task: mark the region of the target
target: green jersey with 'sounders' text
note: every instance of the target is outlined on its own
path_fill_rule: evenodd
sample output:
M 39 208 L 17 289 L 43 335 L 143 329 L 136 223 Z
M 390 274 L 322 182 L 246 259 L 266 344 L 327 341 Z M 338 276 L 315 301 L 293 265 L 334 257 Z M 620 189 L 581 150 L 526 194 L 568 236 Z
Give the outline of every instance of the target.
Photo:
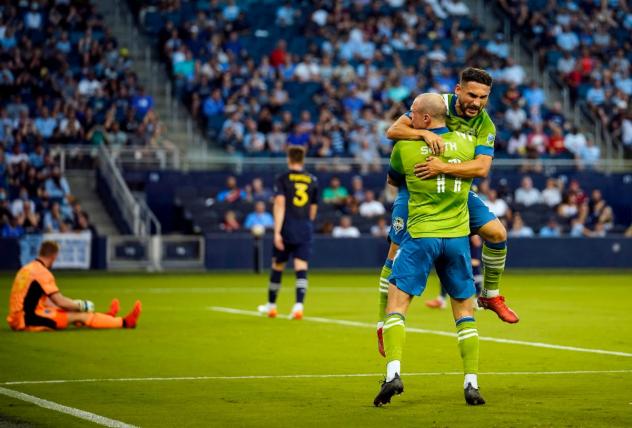
M 441 174 L 430 179 L 422 180 L 414 175 L 414 164 L 423 163 L 432 153 L 426 142 L 419 140 L 400 140 L 394 146 L 390 161 L 389 175 L 395 181 L 406 185 L 409 193 L 407 231 L 414 238 L 448 238 L 469 236 L 469 213 L 467 208 L 468 194 L 473 179 L 463 179 Z M 469 161 L 475 158 L 478 146 L 482 145 L 479 139 L 461 132 L 450 132 L 447 128 L 429 129 L 443 138 L 445 145 L 445 152 L 440 158 L 443 162 L 458 163 Z

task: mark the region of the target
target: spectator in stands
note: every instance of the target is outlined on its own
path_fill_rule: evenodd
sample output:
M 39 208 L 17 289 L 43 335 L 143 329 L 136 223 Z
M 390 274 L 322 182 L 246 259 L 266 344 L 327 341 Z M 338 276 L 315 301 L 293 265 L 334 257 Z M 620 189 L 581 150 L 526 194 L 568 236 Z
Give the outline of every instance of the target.
M 247 199 L 247 193 L 243 190 L 238 187 L 237 183 L 237 179 L 233 176 L 229 176 L 226 181 L 226 188 L 218 193 L 217 197 L 217 201 L 220 202 L 232 203 L 243 200 Z
M 390 228 L 386 221 L 385 217 L 379 217 L 376 224 L 371 227 L 370 232 L 373 237 L 383 238 L 387 238 L 389 234 Z
M 360 203 L 362 203 L 365 199 L 365 191 L 362 176 L 357 175 L 352 178 L 351 185 L 351 197 Z
M 377 172 L 381 170 L 380 159 L 379 154 L 375 145 L 371 145 L 369 141 L 365 139 L 361 141 L 359 149 L 355 157 L 356 161 L 359 163 L 360 169 L 360 174 L 366 174 L 370 172 Z
M 612 209 L 603 198 L 600 189 L 593 189 L 588 205 L 589 211 L 587 222 L 590 224 L 602 223 L 606 231 L 611 230 L 614 225 L 614 221 Z
M 39 214 L 35 211 L 36 207 L 31 201 L 25 201 L 23 207 L 22 215 L 23 219 L 22 226 L 26 234 L 32 233 L 36 233 L 40 231 L 40 218 Z
M 276 156 L 283 156 L 286 150 L 287 134 L 283 130 L 282 123 L 277 121 L 273 123 L 272 132 L 268 134 L 267 138 L 267 142 L 269 150 L 271 155 Z
M 370 218 L 384 215 L 386 210 L 381 202 L 375 199 L 375 193 L 368 189 L 365 193 L 364 200 L 359 207 L 359 214 L 363 217 Z
M 553 217 L 548 220 L 547 224 L 540 229 L 539 236 L 544 238 L 557 237 L 561 237 L 561 229 L 559 225 L 554 217 Z
M 335 176 L 330 179 L 330 185 L 324 189 L 323 194 L 323 202 L 328 204 L 332 204 L 338 206 L 343 206 L 346 202 L 349 195 L 347 189 L 341 185 L 340 179 Z
M 240 114 L 237 111 L 231 114 L 229 119 L 225 121 L 220 132 L 219 140 L 227 151 L 232 152 L 241 148 L 244 136 L 245 127 L 241 120 Z
M 1 234 L 3 238 L 21 238 L 25 233 L 24 229 L 21 224 L 24 218 L 23 216 L 12 216 L 9 220 L 2 228 Z
M 231 233 L 231 232 L 235 232 L 240 231 L 241 227 L 237 219 L 235 211 L 230 210 L 225 213 L 223 221 L 220 225 L 220 229 L 223 231 Z
M 546 186 L 541 195 L 541 199 L 543 203 L 550 207 L 555 207 L 560 203 L 562 199 L 561 192 L 563 185 L 560 181 L 553 178 L 548 178 L 546 182 Z
M 577 157 L 578 157 L 580 153 L 587 144 L 587 141 L 584 135 L 579 130 L 576 126 L 572 126 L 570 130 L 564 138 L 564 147 L 572 154 Z
M 0 224 L 6 224 L 12 216 L 8 196 L 4 188 L 0 187 Z
M 249 214 L 246 218 L 244 222 L 244 228 L 251 230 L 255 226 L 262 226 L 267 229 L 270 229 L 274 227 L 274 220 L 272 216 L 269 212 L 266 212 L 266 205 L 264 201 L 259 201 L 255 203 L 254 211 Z
M 541 195 L 539 190 L 533 187 L 533 183 L 531 177 L 527 176 L 524 176 L 521 182 L 521 186 L 515 191 L 515 196 L 514 201 L 527 207 L 541 202 Z
M 45 212 L 43 223 L 43 228 L 45 233 L 54 233 L 52 232 L 63 233 L 68 232 L 70 229 L 65 219 L 62 214 L 61 210 L 61 206 L 59 202 L 53 202 L 50 211 Z
M 493 189 L 490 189 L 487 195 L 487 200 L 484 201 L 490 210 L 495 216 L 499 218 L 503 218 L 509 215 L 510 213 L 509 207 L 504 200 L 497 197 L 497 191 Z
M 584 221 L 582 217 L 576 217 L 571 220 L 570 227 L 569 236 L 577 238 L 578 237 L 583 237 L 584 235 L 584 231 L 585 227 L 584 225 Z
M 562 196 L 562 202 L 558 205 L 557 210 L 557 214 L 560 218 L 564 219 L 569 220 L 574 217 L 578 214 L 577 196 L 570 192 L 568 192 Z
M 280 39 L 277 43 L 275 48 L 270 55 L 270 65 L 273 67 L 278 68 L 282 66 L 286 63 L 286 59 L 288 55 L 286 49 L 287 45 L 284 39 Z
M 45 190 L 49 197 L 54 200 L 61 200 L 70 195 L 70 188 L 66 179 L 66 178 L 61 175 L 61 171 L 59 167 L 55 166 L 52 170 L 50 177 L 46 180 L 45 185 Z
M 262 154 L 266 148 L 266 142 L 265 137 L 263 133 L 257 130 L 257 123 L 252 119 L 248 119 L 246 122 L 246 133 L 244 137 L 243 144 L 245 150 L 247 154 L 253 155 Z
M 215 88 L 212 92 L 210 96 L 204 101 L 203 108 L 203 113 L 207 118 L 213 116 L 220 115 L 224 113 L 225 105 L 219 88 Z
M 579 151 L 579 156 L 575 159 L 577 159 L 578 167 L 580 169 L 586 168 L 590 169 L 595 167 L 598 162 L 600 158 L 600 148 L 594 144 L 593 140 L 587 140 L 586 146 Z
M 509 233 L 509 237 L 518 237 L 522 238 L 529 237 L 533 237 L 534 235 L 533 229 L 525 225 L 519 212 L 514 214 L 513 218 L 512 227 Z
M 24 214 L 24 207 L 25 203 L 32 205 L 34 201 L 30 200 L 30 196 L 28 191 L 26 187 L 21 187 L 19 193 L 19 197 L 11 203 L 11 214 L 16 217 Z
M 351 216 L 342 216 L 340 220 L 339 226 L 334 227 L 332 233 L 332 237 L 337 238 L 356 238 L 360 237 L 360 232 L 358 228 L 352 225 Z
M 507 154 L 514 155 L 523 156 L 526 154 L 527 140 L 527 136 L 520 130 L 514 130 L 511 135 L 511 137 L 508 142 L 507 149 Z
M 518 102 L 514 102 L 511 107 L 505 113 L 505 120 L 511 130 L 515 131 L 519 131 L 523 129 L 524 125 L 527 121 L 527 115 L 525 111 L 521 108 Z
M 273 192 L 269 189 L 265 187 L 261 178 L 254 178 L 251 185 L 246 190 L 249 195 L 248 199 L 256 202 L 261 201 L 265 203 L 269 202 L 273 196 Z

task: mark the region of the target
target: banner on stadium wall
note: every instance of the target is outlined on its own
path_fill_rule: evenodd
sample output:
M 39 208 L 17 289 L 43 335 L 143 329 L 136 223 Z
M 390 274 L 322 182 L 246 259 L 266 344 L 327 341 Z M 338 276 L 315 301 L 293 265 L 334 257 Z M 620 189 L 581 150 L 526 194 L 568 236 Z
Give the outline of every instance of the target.
M 82 232 L 80 233 L 52 233 L 40 235 L 27 235 L 20 240 L 20 260 L 23 265 L 36 258 L 38 253 L 39 248 L 43 240 L 51 240 L 57 242 L 60 247 L 60 252 L 54 264 L 54 268 L 83 269 L 89 269 L 91 262 L 91 250 L 92 238 L 90 232 Z

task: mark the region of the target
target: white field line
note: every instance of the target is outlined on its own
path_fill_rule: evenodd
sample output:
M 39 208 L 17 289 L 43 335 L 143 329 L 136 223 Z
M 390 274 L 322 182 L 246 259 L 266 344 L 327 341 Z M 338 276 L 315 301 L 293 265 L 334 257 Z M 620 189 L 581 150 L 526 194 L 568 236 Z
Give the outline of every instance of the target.
M 125 382 L 147 382 L 170 381 L 193 381 L 216 380 L 247 380 L 270 379 L 316 379 L 339 378 L 370 377 L 376 377 L 383 376 L 383 373 L 359 373 L 357 374 L 307 374 L 285 375 L 256 375 L 234 376 L 199 376 L 165 377 L 123 378 L 102 378 L 80 379 L 66 379 L 31 381 L 12 381 L 0 383 L 7 386 L 14 385 L 30 385 L 80 383 Z M 557 375 L 571 375 L 612 374 L 632 374 L 632 369 L 628 370 L 582 370 L 560 371 L 526 371 L 504 372 L 482 372 L 478 375 L 487 376 Z M 416 376 L 430 377 L 433 376 L 453 376 L 458 375 L 462 376 L 463 372 L 425 372 L 409 373 L 403 372 L 402 375 L 407 377 Z
M 247 287 L 153 287 L 149 288 L 124 288 L 118 289 L 114 288 L 111 290 L 116 290 L 123 293 L 136 293 L 140 292 L 144 293 L 157 294 L 187 293 L 190 294 L 223 294 L 230 293 L 239 294 L 246 293 L 261 294 L 261 288 Z M 318 287 L 310 290 L 310 293 L 314 292 L 321 293 L 354 293 L 358 292 L 367 293 L 372 293 L 376 291 L 376 287 Z
M 627 357 L 632 357 L 632 353 L 568 346 L 536 342 L 480 336 L 481 341 L 528 346 L 535 347 L 578 352 L 589 353 Z M 371 323 L 316 317 L 303 317 L 303 320 L 308 321 L 329 324 L 346 325 L 344 326 L 367 328 L 375 328 L 375 324 Z M 262 316 L 259 312 L 232 308 L 212 306 L 208 308 L 209 310 L 240 315 L 253 316 Z M 410 327 L 406 327 L 406 333 L 413 333 L 429 334 L 452 337 L 456 337 L 456 333 Z
M 0 394 L 36 405 L 40 407 L 66 414 L 107 427 L 118 428 L 137 428 L 133 425 L 130 425 L 117 420 L 111 419 L 75 408 L 66 406 L 34 396 L 2 387 L 0 387 Z

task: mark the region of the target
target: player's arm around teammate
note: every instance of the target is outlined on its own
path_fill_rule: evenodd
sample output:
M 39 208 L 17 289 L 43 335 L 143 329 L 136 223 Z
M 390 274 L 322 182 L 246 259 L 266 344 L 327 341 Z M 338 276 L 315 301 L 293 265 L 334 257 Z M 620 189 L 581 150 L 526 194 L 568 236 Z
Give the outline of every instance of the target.
M 492 81 L 491 76 L 483 70 L 468 68 L 461 73 L 460 82 L 456 86 L 454 95 L 443 95 L 448 108 L 449 116 L 448 126 L 451 130 L 456 126 L 464 132 L 474 130 L 477 140 L 477 156 L 471 161 L 451 164 L 445 163 L 435 157 L 429 157 L 425 162 L 415 165 L 415 175 L 421 179 L 429 179 L 442 174 L 462 178 L 483 178 L 487 176 L 491 167 L 495 134 L 495 128 L 485 109 L 491 89 Z M 479 302 L 480 306 L 493 311 L 505 322 L 514 323 L 519 321 L 518 316 L 505 303 L 499 291 L 501 278 L 504 271 L 507 252 L 507 231 L 503 224 L 489 210 L 476 194 L 471 192 L 469 196 L 468 208 L 470 213 L 470 225 L 472 232 L 481 236 L 484 240 L 483 253 L 484 270 L 483 291 Z M 403 139 L 421 139 L 419 130 L 414 128 L 410 114 L 404 114 L 387 130 L 387 136 Z

